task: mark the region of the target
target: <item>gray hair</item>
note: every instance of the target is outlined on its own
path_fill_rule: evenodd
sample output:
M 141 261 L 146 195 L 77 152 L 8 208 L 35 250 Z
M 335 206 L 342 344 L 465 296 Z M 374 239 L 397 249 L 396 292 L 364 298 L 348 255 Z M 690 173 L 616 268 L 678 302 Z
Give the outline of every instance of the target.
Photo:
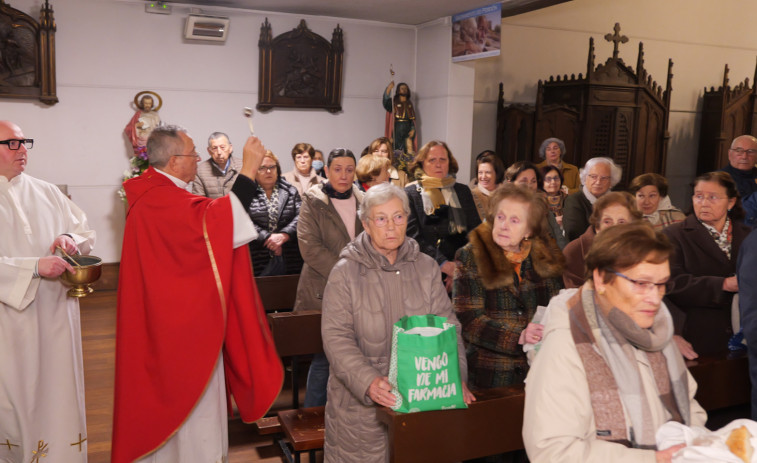
M 622 168 L 615 163 L 610 157 L 596 157 L 588 160 L 582 169 L 580 169 L 579 174 L 582 185 L 586 185 L 586 177 L 591 169 L 598 164 L 606 164 L 609 166 L 611 175 L 611 188 L 615 186 L 620 182 L 622 175 Z
M 210 147 L 212 141 L 218 139 L 222 137 L 225 137 L 228 143 L 231 144 L 231 142 L 227 134 L 222 132 L 217 131 L 212 133 L 211 133 L 209 137 L 208 138 L 208 146 Z
M 159 168 L 165 167 L 172 156 L 177 154 L 181 154 L 184 147 L 184 143 L 179 134 L 180 132 L 187 133 L 187 130 L 182 127 L 175 125 L 162 125 L 155 128 L 152 132 L 147 141 L 146 148 L 150 165 Z
M 734 138 L 729 148 L 734 148 L 732 147 L 736 145 L 736 143 L 742 140 L 748 140 L 754 144 L 757 144 L 757 138 L 751 135 L 745 134 L 746 135 L 741 135 Z
M 382 205 L 390 201 L 395 198 L 399 198 L 401 200 L 405 214 L 410 215 L 410 210 L 409 201 L 407 195 L 404 190 L 389 182 L 370 187 L 364 195 L 358 211 L 358 216 L 361 221 L 366 221 L 373 207 Z
M 553 138 L 548 138 L 542 142 L 538 151 L 539 157 L 544 160 L 546 156 L 546 150 L 549 145 L 553 142 L 557 144 L 561 152 L 561 159 L 566 153 L 565 143 L 561 139 L 552 137 Z

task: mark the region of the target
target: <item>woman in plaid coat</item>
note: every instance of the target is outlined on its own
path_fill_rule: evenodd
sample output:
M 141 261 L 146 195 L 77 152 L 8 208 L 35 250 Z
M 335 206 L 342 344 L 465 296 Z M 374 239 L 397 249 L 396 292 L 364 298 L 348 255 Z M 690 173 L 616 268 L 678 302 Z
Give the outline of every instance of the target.
M 551 298 L 563 287 L 562 277 L 564 257 L 547 230 L 547 204 L 537 193 L 513 184 L 505 184 L 492 196 L 486 221 L 469 234 L 469 243 L 458 251 L 453 289 L 453 303 L 463 328 L 463 337 L 467 345 L 469 381 L 473 388 L 482 389 L 506 386 L 523 382 L 529 367 L 521 344 L 539 342 L 543 328 L 540 324 L 530 323 L 539 305 L 546 306 Z

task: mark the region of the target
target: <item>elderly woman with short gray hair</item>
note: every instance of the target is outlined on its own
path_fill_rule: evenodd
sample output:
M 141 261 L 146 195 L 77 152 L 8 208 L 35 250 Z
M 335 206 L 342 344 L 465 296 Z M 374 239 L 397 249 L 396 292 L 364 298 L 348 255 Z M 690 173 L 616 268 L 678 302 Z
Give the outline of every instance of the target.
M 563 187 L 567 189 L 566 193 L 571 194 L 579 191 L 581 184 L 579 176 L 579 170 L 577 166 L 565 162 L 563 158 L 566 153 L 565 143 L 561 139 L 552 137 L 544 140 L 540 146 L 538 153 L 540 158 L 544 160 L 536 166 L 541 170 L 547 166 L 553 166 L 559 170 L 563 178 Z
M 330 274 L 324 295 L 322 314 L 322 333 L 324 349 L 330 363 L 331 374 L 325 413 L 324 462 L 370 462 L 383 463 L 388 461 L 387 429 L 376 419 L 374 405 L 392 406 L 395 402 L 388 379 L 393 324 L 406 315 L 433 314 L 444 317 L 457 326 L 460 370 L 463 375 L 464 399 L 469 404 L 474 398 L 465 385 L 467 371 L 465 353 L 459 333 L 460 327 L 441 279 L 440 267 L 432 258 L 421 252 L 416 241 L 406 236 L 407 220 L 410 213 L 408 198 L 402 189 L 387 182 L 370 188 L 365 194 L 358 213 L 365 230 L 342 250 L 339 261 Z
M 592 213 L 593 205 L 597 199 L 608 192 L 620 182 L 622 175 L 622 169 L 610 157 L 597 157 L 588 160 L 585 165 L 580 171 L 580 177 L 582 185 L 581 191 L 570 195 L 565 199 L 563 211 L 563 228 L 569 241 L 575 240 L 586 230 L 590 223 L 589 219 Z

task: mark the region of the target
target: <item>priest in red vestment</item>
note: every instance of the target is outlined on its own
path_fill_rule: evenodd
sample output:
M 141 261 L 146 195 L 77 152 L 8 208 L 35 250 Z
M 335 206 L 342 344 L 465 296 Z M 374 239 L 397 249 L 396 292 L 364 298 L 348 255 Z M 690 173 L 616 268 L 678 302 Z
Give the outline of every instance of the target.
M 229 195 L 214 200 L 190 194 L 199 159 L 194 143 L 184 130 L 175 126 L 158 127 L 148 139 L 147 150 L 151 167 L 141 175 L 124 183 L 129 208 L 126 220 L 118 292 L 115 395 L 112 449 L 112 462 L 220 462 L 228 459 L 227 407 L 233 398 L 244 422 L 256 421 L 266 413 L 281 389 L 283 370 L 275 349 L 255 283 L 246 244 L 257 234 L 246 212 L 257 186 L 253 179 L 266 151 L 259 139 L 250 136 L 244 148 L 242 169 Z

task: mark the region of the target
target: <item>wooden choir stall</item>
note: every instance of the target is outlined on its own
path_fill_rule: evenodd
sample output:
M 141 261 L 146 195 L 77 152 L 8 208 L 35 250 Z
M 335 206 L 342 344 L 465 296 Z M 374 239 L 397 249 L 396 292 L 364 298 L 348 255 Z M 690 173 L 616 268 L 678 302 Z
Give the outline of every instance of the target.
M 735 137 L 745 134 L 754 134 L 756 128 L 754 114 L 757 95 L 757 88 L 754 84 L 750 87 L 748 78 L 734 87 L 729 86 L 729 69 L 726 63 L 724 71 L 722 84 L 717 90 L 713 87 L 705 88 L 702 103 L 702 113 L 698 159 L 696 175 L 717 170 L 728 164 L 728 152 L 730 144 Z M 754 73 L 757 81 L 757 66 Z
M 552 76 L 546 81 L 538 81 L 536 105 L 514 104 L 505 106 L 502 83 L 500 87 L 497 116 L 496 153 L 507 166 L 518 160 L 529 160 L 539 162 L 538 147 L 545 138 L 556 137 L 562 139 L 566 146 L 565 160 L 580 167 L 590 158 L 601 156 L 610 157 L 623 168 L 622 188 L 633 177 L 646 172 L 665 173 L 672 78 L 672 60 L 669 60 L 665 90 L 654 81 L 644 67 L 644 44 L 640 42 L 635 70 L 619 57 L 619 45 L 628 41 L 627 37 L 620 34 L 620 26 L 616 22 L 613 34 L 606 34 L 605 39 L 614 43 L 613 55 L 603 63 L 595 66 L 594 39 L 590 38 L 586 75 Z

